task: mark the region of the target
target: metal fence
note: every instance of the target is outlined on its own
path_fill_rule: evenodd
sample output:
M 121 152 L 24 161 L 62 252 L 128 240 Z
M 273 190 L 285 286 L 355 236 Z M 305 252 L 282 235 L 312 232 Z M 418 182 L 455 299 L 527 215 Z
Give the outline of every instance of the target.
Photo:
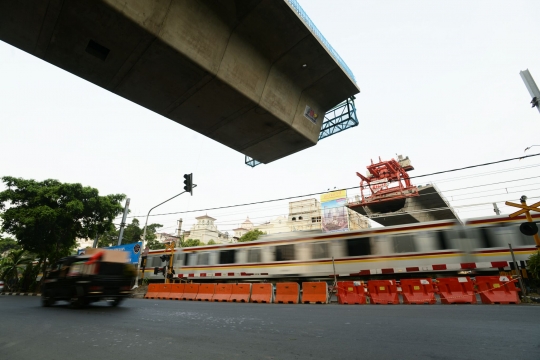
M 297 0 L 284 0 L 289 6 L 297 15 L 304 23 L 308 28 L 317 38 L 326 49 L 353 81 L 356 82 L 355 78 L 352 72 L 349 68 L 344 61 L 325 38 L 298 3 Z

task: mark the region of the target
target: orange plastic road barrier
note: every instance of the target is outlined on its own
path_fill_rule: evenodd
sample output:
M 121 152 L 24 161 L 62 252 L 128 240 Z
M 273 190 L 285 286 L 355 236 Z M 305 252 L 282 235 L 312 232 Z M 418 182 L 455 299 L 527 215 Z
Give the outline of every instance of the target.
M 200 284 L 198 293 L 196 297 L 197 302 L 198 301 L 211 301 L 214 295 L 215 288 L 217 284 L 213 283 L 211 284 Z
M 442 304 L 450 304 L 463 303 L 474 304 L 477 302 L 473 287 L 473 283 L 469 277 L 455 277 L 451 278 L 436 278 L 438 291 Z
M 249 302 L 250 297 L 251 293 L 251 284 L 247 283 L 241 283 L 237 284 L 232 285 L 232 292 L 231 296 L 229 300 L 231 302 Z
M 172 284 L 169 296 L 170 301 L 171 300 L 181 300 L 184 292 L 185 284 L 181 283 L 182 284 Z
M 505 276 L 476 276 L 476 282 L 482 303 L 487 304 L 519 304 L 520 302 L 516 287 L 514 282 L 510 282 L 509 278 Z
M 371 300 L 371 304 L 399 304 L 399 297 L 398 297 L 396 281 L 394 280 L 372 280 L 368 282 L 368 289 Z
M 292 282 L 286 282 L 282 283 L 277 283 L 276 288 L 275 303 L 280 303 L 297 304 L 299 301 L 299 287 L 298 283 Z
M 403 279 L 400 281 L 402 290 L 403 302 L 405 304 L 434 304 L 436 303 L 434 286 L 431 279 Z
M 272 284 L 268 283 L 262 283 L 260 284 L 253 284 L 251 292 L 251 303 L 273 303 L 273 289 Z
M 229 301 L 230 297 L 231 297 L 233 284 L 217 284 L 214 295 L 212 301 L 218 302 L 222 301 L 224 302 Z
M 157 284 L 155 298 L 160 299 L 169 299 L 169 296 L 172 284 Z
M 337 294 L 339 304 L 366 304 L 366 298 L 364 286 L 362 285 L 360 281 L 344 281 L 340 282 L 337 282 L 338 293 Z
M 195 300 L 197 296 L 199 289 L 199 285 L 201 284 L 190 283 L 192 284 L 185 284 L 184 291 L 182 295 L 182 300 Z
M 159 285 L 163 285 L 161 284 L 149 284 L 148 287 L 147 292 L 144 297 L 146 299 L 156 299 L 157 297 L 157 296 Z
M 305 304 L 307 303 L 314 304 L 326 304 L 328 299 L 328 287 L 326 282 L 302 282 L 302 298 L 301 302 Z

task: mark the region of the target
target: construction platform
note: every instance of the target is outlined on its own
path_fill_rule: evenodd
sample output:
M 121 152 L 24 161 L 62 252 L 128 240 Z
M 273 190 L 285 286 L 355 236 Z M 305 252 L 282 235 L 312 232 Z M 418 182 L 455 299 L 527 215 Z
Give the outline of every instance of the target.
M 418 196 L 406 198 L 402 208 L 396 211 L 384 212 L 375 211 L 367 206 L 363 206 L 360 196 L 349 200 L 347 207 L 356 212 L 367 217 L 383 226 L 390 226 L 432 221 L 441 220 L 454 220 L 461 221 L 457 215 L 435 185 L 428 185 L 424 186 L 417 186 L 418 190 Z

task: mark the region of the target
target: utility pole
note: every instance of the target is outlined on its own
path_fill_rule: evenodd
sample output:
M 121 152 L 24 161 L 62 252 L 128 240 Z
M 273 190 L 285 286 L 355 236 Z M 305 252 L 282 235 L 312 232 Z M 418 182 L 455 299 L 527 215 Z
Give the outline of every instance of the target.
M 530 103 L 532 104 L 532 107 L 536 107 L 539 112 L 540 112 L 540 108 L 539 104 L 540 100 L 540 91 L 537 86 L 528 69 L 527 69 L 523 71 L 520 71 L 520 75 L 526 86 L 532 99 Z
M 493 203 L 493 205 L 494 209 L 493 209 L 496 214 L 496 215 L 500 215 L 501 213 L 500 209 L 498 208 L 497 203 Z
M 178 243 L 180 244 L 180 248 L 182 246 L 181 243 L 182 245 L 181 231 L 183 220 L 181 217 L 177 222 L 178 224 L 177 233 Z
M 120 225 L 120 229 L 118 242 L 117 246 L 121 245 L 123 236 L 124 228 L 126 224 L 126 218 L 129 208 L 130 203 L 130 199 L 128 197 L 125 204 L 125 206 L 122 221 Z

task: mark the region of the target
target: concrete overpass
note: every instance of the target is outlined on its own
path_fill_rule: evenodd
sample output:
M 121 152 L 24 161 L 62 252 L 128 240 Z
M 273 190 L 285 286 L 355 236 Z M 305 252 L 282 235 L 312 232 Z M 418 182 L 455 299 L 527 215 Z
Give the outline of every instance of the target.
M 0 0 L 0 39 L 33 55 L 219 142 L 263 163 L 268 163 L 317 144 L 325 112 L 344 100 L 360 92 L 351 72 L 309 20 L 294 0 L 49 0 Z

